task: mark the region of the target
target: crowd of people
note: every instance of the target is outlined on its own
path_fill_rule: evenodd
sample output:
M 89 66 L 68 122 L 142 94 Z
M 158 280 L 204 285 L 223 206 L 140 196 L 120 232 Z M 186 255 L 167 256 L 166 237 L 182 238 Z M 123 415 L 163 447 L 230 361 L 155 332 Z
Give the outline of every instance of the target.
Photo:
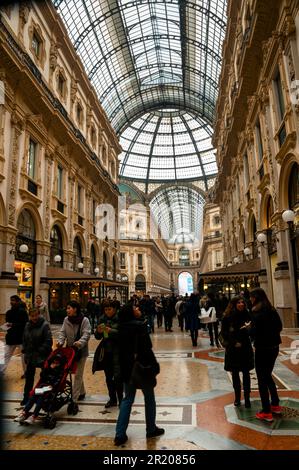
M 256 418 L 271 422 L 275 413 L 281 413 L 276 386 L 271 376 L 281 343 L 280 333 L 282 325 L 279 315 L 261 288 L 255 288 L 247 296 L 241 295 L 234 297 L 229 301 L 224 295 L 205 295 L 201 297 L 195 294 L 178 297 L 174 295 L 151 298 L 147 295 L 141 298 L 134 294 L 124 307 L 115 299 L 104 299 L 101 305 L 93 299 L 89 300 L 86 311 L 87 315 L 83 314 L 79 303 L 73 300 L 69 301 L 66 310 L 66 315 L 57 337 L 56 348 L 69 347 L 74 348 L 76 365 L 72 396 L 74 405 L 73 414 L 78 413 L 80 400 L 85 400 L 84 371 L 89 353 L 88 345 L 92 332 L 99 343 L 93 362 L 92 371 L 104 370 L 109 399 L 104 407 L 109 408 L 119 405 L 119 414 L 116 427 L 115 445 L 122 445 L 128 438 L 126 433 L 137 387 L 143 391 L 145 406 L 146 434 L 148 438 L 158 436 L 164 433 L 164 429 L 156 427 L 156 406 L 154 390 L 159 367 L 152 349 L 151 334 L 158 328 L 164 328 L 167 333 L 173 331 L 173 321 L 176 316 L 180 330 L 189 332 L 193 347 L 198 346 L 199 330 L 202 329 L 209 334 L 210 346 L 225 348 L 224 370 L 231 372 L 235 395 L 234 406 L 241 407 L 241 389 L 243 384 L 245 407 L 250 409 L 250 371 L 255 367 L 262 406 L 262 410 L 256 414 Z M 22 403 L 24 408 L 15 421 L 32 424 L 38 416 L 42 402 L 32 394 L 37 367 L 41 369 L 41 374 L 45 376 L 43 365 L 54 347 L 47 306 L 38 294 L 35 305 L 27 312 L 26 307 L 20 298 L 15 295 L 10 298 L 11 307 L 6 314 L 7 329 L 4 359 L 0 372 L 4 373 L 16 348 L 21 350 L 25 382 Z M 132 379 L 137 361 L 139 369 L 148 376 L 141 380 L 141 384 Z M 37 406 L 31 418 L 29 411 L 35 402 Z M 57 382 L 57 372 L 51 374 Z M 53 361 L 52 369 L 57 366 L 58 362 Z

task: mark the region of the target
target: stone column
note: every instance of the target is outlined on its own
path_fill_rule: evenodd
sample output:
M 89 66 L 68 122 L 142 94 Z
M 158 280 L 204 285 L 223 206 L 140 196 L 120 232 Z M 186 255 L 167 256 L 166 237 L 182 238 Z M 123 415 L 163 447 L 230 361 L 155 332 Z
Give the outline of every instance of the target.
M 10 227 L 5 227 L 5 231 L 3 227 L 0 230 L 0 252 L 1 256 L 0 259 L 1 263 L 0 284 L 0 324 L 5 322 L 5 313 L 10 307 L 10 296 L 17 294 L 18 282 L 14 272 L 15 248 L 16 236 L 17 230 Z
M 296 301 L 296 294 L 294 280 L 294 269 L 291 248 L 289 229 L 287 228 L 285 223 L 281 220 L 281 222 L 277 222 L 278 228 L 277 236 L 278 240 L 277 245 L 277 253 L 278 257 L 274 275 L 276 282 L 276 307 L 282 319 L 284 327 L 291 328 L 296 327 L 296 308 L 297 310 Z
M 51 246 L 50 242 L 44 241 L 36 241 L 36 254 L 35 277 L 35 295 L 40 294 L 43 298 L 46 303 L 48 303 L 48 299 L 49 285 L 46 281 L 47 275 L 47 267 L 49 262 L 50 252 L 50 246 Z

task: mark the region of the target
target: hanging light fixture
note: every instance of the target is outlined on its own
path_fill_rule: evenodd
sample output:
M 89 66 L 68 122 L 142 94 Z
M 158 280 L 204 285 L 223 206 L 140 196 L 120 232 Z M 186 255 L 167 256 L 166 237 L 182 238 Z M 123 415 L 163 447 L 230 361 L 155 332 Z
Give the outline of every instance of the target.
M 249 256 L 251 252 L 250 248 L 248 247 L 246 247 L 243 251 L 245 256 Z
M 295 212 L 291 210 L 287 209 L 289 210 L 285 210 L 282 214 L 282 219 L 285 221 L 283 222 L 289 223 L 293 222 L 295 218 Z
M 83 269 L 84 266 L 82 262 L 79 262 L 77 266 L 79 270 L 80 269 Z
M 61 257 L 58 253 L 56 256 L 55 254 L 54 261 L 56 263 L 60 263 L 62 258 Z
M 99 272 L 100 271 L 98 267 L 97 266 L 94 270 L 94 273 L 97 275 Z
M 19 248 L 19 252 L 22 253 L 27 253 L 29 249 L 27 244 L 21 244 Z
M 262 245 L 266 242 L 267 238 L 266 234 L 264 232 L 260 232 L 257 236 L 257 238 L 258 242 L 262 244 Z

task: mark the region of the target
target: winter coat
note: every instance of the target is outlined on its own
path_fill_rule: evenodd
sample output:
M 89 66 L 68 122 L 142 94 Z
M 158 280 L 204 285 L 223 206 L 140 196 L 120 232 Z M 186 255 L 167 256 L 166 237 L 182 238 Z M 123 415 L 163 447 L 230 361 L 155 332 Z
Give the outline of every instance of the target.
M 25 360 L 26 364 L 30 364 L 37 367 L 41 367 L 44 361 L 48 357 L 52 350 L 52 342 L 53 344 L 52 333 L 50 327 L 47 321 L 40 315 L 36 323 L 29 321 L 27 323 L 24 330 L 23 341 L 23 352 L 25 356 Z
M 102 344 L 98 346 L 95 352 L 92 370 L 93 373 L 98 370 L 104 370 L 108 367 L 111 367 L 111 361 L 113 368 L 113 373 L 114 377 L 120 377 L 119 354 L 119 320 L 117 314 L 110 318 L 104 314 L 99 319 L 99 325 L 104 324 L 110 327 L 111 331 L 108 333 L 108 337 L 105 337 L 103 333 L 99 333 L 96 329 L 95 334 L 95 339 L 103 339 Z M 100 350 L 103 346 L 104 350 L 104 360 L 100 363 L 98 363 L 98 358 Z
M 259 303 L 252 307 L 252 315 L 253 327 L 251 333 L 254 339 L 254 345 L 256 349 L 265 348 L 272 348 L 277 347 L 281 344 L 281 340 L 280 333 L 282 329 L 282 323 L 278 313 L 274 308 L 267 308 L 263 307 L 263 305 Z
M 57 342 L 62 345 L 66 342 L 66 347 L 72 347 L 73 343 L 76 341 L 76 337 L 79 329 L 79 324 L 75 324 L 70 322 L 67 315 L 64 320 L 62 327 L 58 335 Z M 80 345 L 81 357 L 88 357 L 89 352 L 88 349 L 88 342 L 90 338 L 91 332 L 91 326 L 89 321 L 87 317 L 84 317 L 80 326 L 80 336 L 78 340 Z
M 150 336 L 147 331 L 147 326 L 145 322 L 138 320 L 131 320 L 127 322 L 120 323 L 119 328 L 120 362 L 120 370 L 122 379 L 124 382 L 128 382 L 131 376 L 133 365 L 135 361 L 135 354 L 137 354 L 139 360 L 144 366 L 152 364 L 156 366 L 157 362 L 152 349 L 152 344 Z
M 190 330 L 191 331 L 198 330 L 200 326 L 198 317 L 199 311 L 198 301 L 195 297 L 195 301 L 189 301 L 185 303 L 185 308 L 186 310 L 185 315 L 186 329 Z
M 253 351 L 248 331 L 246 328 L 240 328 L 247 322 L 251 320 L 250 316 L 247 310 L 242 312 L 235 310 L 228 316 L 224 316 L 222 320 L 221 333 L 224 341 L 225 351 L 224 369 L 228 371 L 233 371 L 252 370 L 254 367 Z M 236 347 L 236 343 L 241 343 L 241 347 Z
M 20 304 L 13 308 L 12 308 L 6 312 L 6 322 L 13 324 L 9 329 L 6 334 L 6 345 L 18 345 L 22 344 L 24 330 L 25 326 L 28 321 L 28 315 L 23 305 Z

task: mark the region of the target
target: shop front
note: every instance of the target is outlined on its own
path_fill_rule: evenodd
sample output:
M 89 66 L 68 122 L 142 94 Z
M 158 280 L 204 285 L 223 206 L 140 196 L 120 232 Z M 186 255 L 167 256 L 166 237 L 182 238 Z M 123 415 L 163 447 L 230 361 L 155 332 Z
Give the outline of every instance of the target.
M 228 299 L 243 292 L 244 293 L 253 288 L 259 286 L 259 281 L 258 277 L 261 269 L 260 264 L 260 259 L 258 258 L 241 263 L 209 272 L 200 274 L 200 280 L 201 290 L 200 295 L 211 293 L 215 295 L 220 294 L 224 294 Z
M 16 250 L 14 266 L 14 271 L 18 281 L 18 294 L 22 300 L 26 303 L 27 307 L 30 307 L 34 302 L 34 288 L 35 276 L 36 254 L 35 228 L 33 220 L 29 212 L 25 208 L 19 216 L 17 225 L 18 231 L 16 239 Z
M 94 276 L 78 272 L 69 271 L 64 269 L 49 267 L 47 270 L 47 281 L 49 285 L 49 307 L 51 322 L 56 323 L 61 323 L 66 315 L 66 308 L 67 304 L 70 300 L 74 300 L 80 303 L 82 310 L 85 311 L 90 298 L 96 299 L 100 302 L 105 298 L 109 298 L 118 300 L 123 304 L 127 302 L 128 298 L 128 282 L 123 282 L 111 281 L 100 279 Z

